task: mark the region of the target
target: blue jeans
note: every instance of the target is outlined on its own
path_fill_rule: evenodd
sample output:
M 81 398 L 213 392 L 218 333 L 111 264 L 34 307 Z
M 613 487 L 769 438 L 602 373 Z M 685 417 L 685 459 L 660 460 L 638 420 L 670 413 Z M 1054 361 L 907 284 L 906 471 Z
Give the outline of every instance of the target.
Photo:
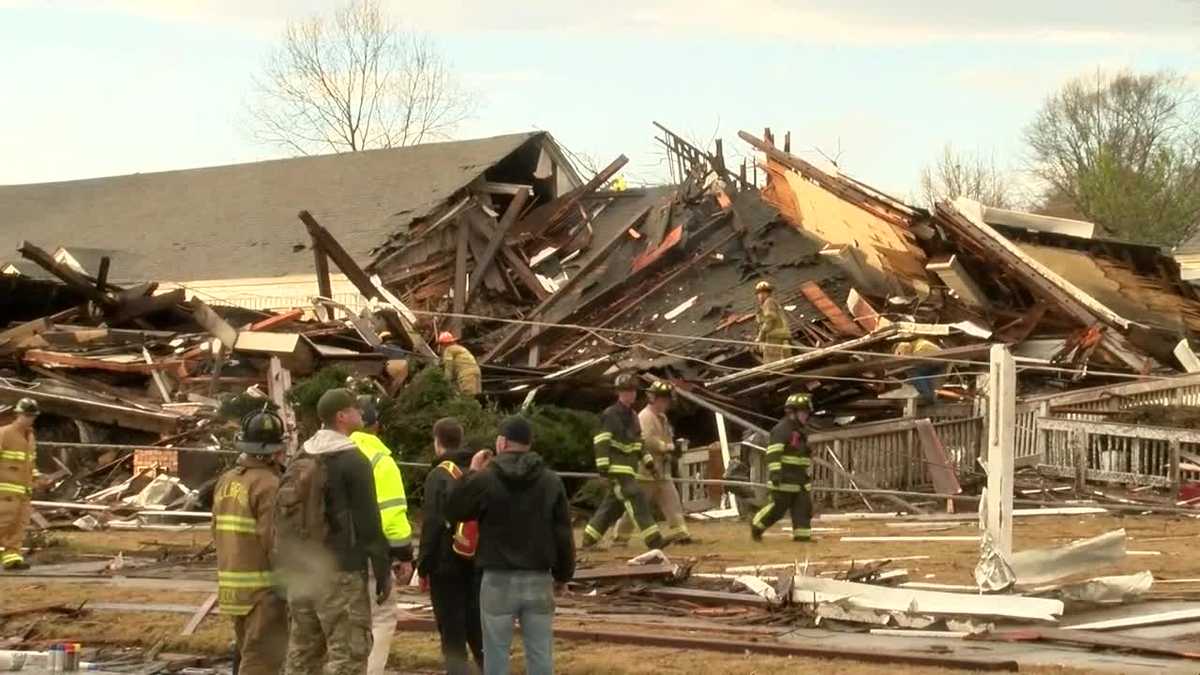
M 553 675 L 553 642 L 554 586 L 550 572 L 494 570 L 483 571 L 480 593 L 480 607 L 483 639 L 485 675 L 509 675 L 509 656 L 514 630 L 513 619 L 519 619 L 521 627 L 527 675 Z
M 943 372 L 944 366 L 937 364 L 928 365 L 918 367 L 912 372 L 913 378 L 910 382 L 919 393 L 922 400 L 931 403 L 936 401 L 936 389 L 940 382 L 940 376 Z

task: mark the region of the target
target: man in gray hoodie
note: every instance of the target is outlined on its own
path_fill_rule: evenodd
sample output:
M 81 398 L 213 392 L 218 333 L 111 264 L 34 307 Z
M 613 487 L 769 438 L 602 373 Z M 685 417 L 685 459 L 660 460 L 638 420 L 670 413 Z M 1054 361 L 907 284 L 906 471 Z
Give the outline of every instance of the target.
M 301 454 L 293 462 L 307 455 L 319 458 L 324 470 L 324 510 L 328 531 L 322 548 L 332 567 L 323 583 L 306 583 L 304 588 L 289 588 L 290 636 L 286 668 L 287 675 L 360 675 L 365 672 L 372 645 L 371 607 L 368 592 L 368 563 L 373 574 L 376 598 L 381 605 L 390 594 L 392 578 L 388 544 L 382 528 L 371 466 L 348 435 L 362 427 L 362 418 L 354 395 L 346 389 L 333 389 L 323 394 L 318 403 L 318 413 L 323 425 L 303 446 Z

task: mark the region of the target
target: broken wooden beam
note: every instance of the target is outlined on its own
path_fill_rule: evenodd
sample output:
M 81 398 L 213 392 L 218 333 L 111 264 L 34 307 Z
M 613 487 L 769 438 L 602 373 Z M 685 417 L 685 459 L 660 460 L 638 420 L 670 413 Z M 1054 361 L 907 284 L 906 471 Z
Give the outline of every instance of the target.
M 829 298 L 814 281 L 806 281 L 800 286 L 800 291 L 809 302 L 828 319 L 833 327 L 841 334 L 845 336 L 855 337 L 864 335 L 865 331 L 857 324 L 851 320 L 833 300 Z
M 956 467 L 948 455 L 930 419 L 919 419 L 916 424 L 917 436 L 921 446 L 926 468 L 937 492 L 945 494 L 960 494 L 962 489 L 958 479 Z
M 456 245 L 453 290 L 452 307 L 453 316 L 449 319 L 449 330 L 456 336 L 462 336 L 462 315 L 465 309 L 468 290 L 467 267 L 470 236 L 470 224 L 464 217 L 458 217 L 456 224 Z M 482 275 L 477 274 L 473 281 L 472 286 L 483 285 Z
M 617 579 L 638 579 L 642 580 L 671 578 L 677 573 L 678 565 L 667 563 L 665 564 L 641 565 L 616 565 L 576 570 L 572 581 L 605 581 Z
M 119 325 L 131 322 L 142 317 L 162 311 L 171 310 L 186 300 L 186 291 L 182 288 L 175 289 L 155 295 L 146 295 L 127 300 L 123 300 L 111 314 L 110 324 Z
M 314 264 L 315 272 L 318 288 L 318 296 L 325 298 L 332 299 L 333 294 L 328 257 L 317 238 L 312 237 L 312 246 L 314 257 Z
M 488 244 L 480 259 L 476 259 L 473 274 L 476 280 L 467 291 L 465 307 L 469 307 L 482 285 L 482 280 L 492 265 L 496 255 L 504 244 L 504 241 L 529 197 L 528 191 L 518 191 L 506 209 L 493 233 L 488 239 Z
M 706 383 L 708 388 L 725 386 L 758 376 L 784 374 L 797 366 L 848 350 L 852 350 L 881 341 L 892 336 L 896 331 L 892 326 L 867 335 L 820 348 L 806 350 L 801 353 L 776 361 L 762 364 L 752 368 L 745 369 L 716 378 Z
M 622 154 L 580 187 L 557 199 L 533 210 L 520 224 L 518 229 L 521 233 L 536 236 L 555 225 L 575 208 L 580 199 L 598 189 L 614 176 L 629 160 Z
M 18 249 L 22 256 L 38 265 L 74 290 L 106 310 L 114 310 L 118 304 L 117 300 L 109 294 L 96 287 L 91 279 L 66 265 L 57 261 L 46 251 L 27 241 L 23 241 Z
M 28 397 L 37 401 L 43 411 L 71 418 L 103 424 L 164 434 L 174 433 L 177 429 L 180 418 L 174 415 L 121 406 L 87 399 L 43 392 L 35 389 L 27 389 L 0 385 L 0 402 L 11 404 L 22 398 Z
M 703 590 L 699 589 L 671 587 L 653 587 L 646 590 L 647 594 L 659 600 L 682 600 L 702 604 L 746 606 L 767 608 L 771 603 L 765 598 L 753 594 Z
M 203 620 L 207 617 L 217 603 L 219 597 L 217 593 L 211 593 L 196 610 L 194 614 L 179 634 L 182 636 L 189 636 L 194 634 Z

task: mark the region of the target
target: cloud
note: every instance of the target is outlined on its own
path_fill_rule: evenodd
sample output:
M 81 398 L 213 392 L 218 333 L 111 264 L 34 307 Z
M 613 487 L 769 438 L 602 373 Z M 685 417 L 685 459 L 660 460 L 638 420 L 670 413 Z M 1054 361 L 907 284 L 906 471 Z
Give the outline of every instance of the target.
M 964 2 L 960 0 L 843 0 L 837 4 L 812 0 L 612 0 L 604 5 L 556 0 L 527 0 L 500 8 L 491 0 L 465 0 L 439 3 L 414 0 L 384 0 L 396 16 L 417 28 L 434 32 L 512 31 L 563 34 L 631 35 L 666 38 L 719 36 L 803 41 L 812 44 L 886 47 L 926 43 L 1005 42 L 1028 44 L 1152 44 L 1163 48 L 1196 49 L 1200 26 L 1200 3 L 1195 0 L 1008 0 L 1001 2 Z M 315 0 L 60 0 L 55 6 L 140 15 L 168 21 L 201 22 L 259 34 L 278 32 L 286 20 L 329 8 L 329 3 Z M 47 6 L 33 0 L 0 0 L 0 6 Z

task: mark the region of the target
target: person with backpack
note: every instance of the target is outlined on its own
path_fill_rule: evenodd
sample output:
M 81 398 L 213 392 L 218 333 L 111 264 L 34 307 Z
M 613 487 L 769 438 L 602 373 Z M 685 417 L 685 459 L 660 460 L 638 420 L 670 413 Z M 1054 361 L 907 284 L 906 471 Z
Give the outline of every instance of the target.
M 469 673 L 467 652 L 468 646 L 477 666 L 483 669 L 483 649 L 479 602 L 479 576 L 476 572 L 474 560 L 478 542 L 478 523 L 473 521 L 463 523 L 448 520 L 445 513 L 446 496 L 463 478 L 470 465 L 473 451 L 463 445 L 463 429 L 455 418 L 444 418 L 437 421 L 433 428 L 435 458 L 433 467 L 424 482 L 424 501 L 418 569 L 422 588 L 429 590 L 447 672 L 453 675 Z
M 355 396 L 347 389 L 332 389 L 321 395 L 316 408 L 323 426 L 304 445 L 285 471 L 276 501 L 276 561 L 287 589 L 290 612 L 290 635 L 285 672 L 289 675 L 362 675 L 366 670 L 372 643 L 371 605 L 368 593 L 368 565 L 373 575 L 375 600 L 382 605 L 390 596 L 392 579 L 387 541 L 383 532 L 370 463 L 348 436 L 362 427 L 362 417 Z
M 365 395 L 356 399 L 362 415 L 364 428 L 350 434 L 350 439 L 355 443 L 371 465 L 381 521 L 391 556 L 394 584 L 407 584 L 413 575 L 413 549 L 411 539 L 411 528 L 407 513 L 407 502 L 402 475 L 389 449 L 379 437 L 379 416 L 378 403 L 374 397 Z M 372 603 L 373 644 L 368 665 L 367 675 L 383 675 L 396 628 L 397 616 L 395 602 Z
M 474 455 L 466 478 L 451 488 L 445 503 L 445 520 L 452 522 L 478 520 L 479 538 L 476 566 L 482 570 L 480 601 L 485 675 L 507 675 L 515 619 L 520 620 L 527 675 L 550 675 L 554 672 L 552 631 L 555 585 L 567 583 L 574 576 L 575 552 L 566 492 L 561 480 L 531 448 L 532 430 L 527 420 L 515 415 L 504 420 L 495 443 L 497 456 L 491 460 L 491 451 L 483 450 Z
M 276 413 L 263 411 L 249 414 L 243 420 L 237 440 L 238 456 L 235 466 L 220 476 L 214 488 L 212 533 L 217 556 L 219 613 L 233 617 L 239 675 L 274 675 L 282 669 L 287 649 L 287 606 L 277 589 L 271 557 L 274 534 L 274 511 L 285 447 L 283 443 L 284 423 Z

